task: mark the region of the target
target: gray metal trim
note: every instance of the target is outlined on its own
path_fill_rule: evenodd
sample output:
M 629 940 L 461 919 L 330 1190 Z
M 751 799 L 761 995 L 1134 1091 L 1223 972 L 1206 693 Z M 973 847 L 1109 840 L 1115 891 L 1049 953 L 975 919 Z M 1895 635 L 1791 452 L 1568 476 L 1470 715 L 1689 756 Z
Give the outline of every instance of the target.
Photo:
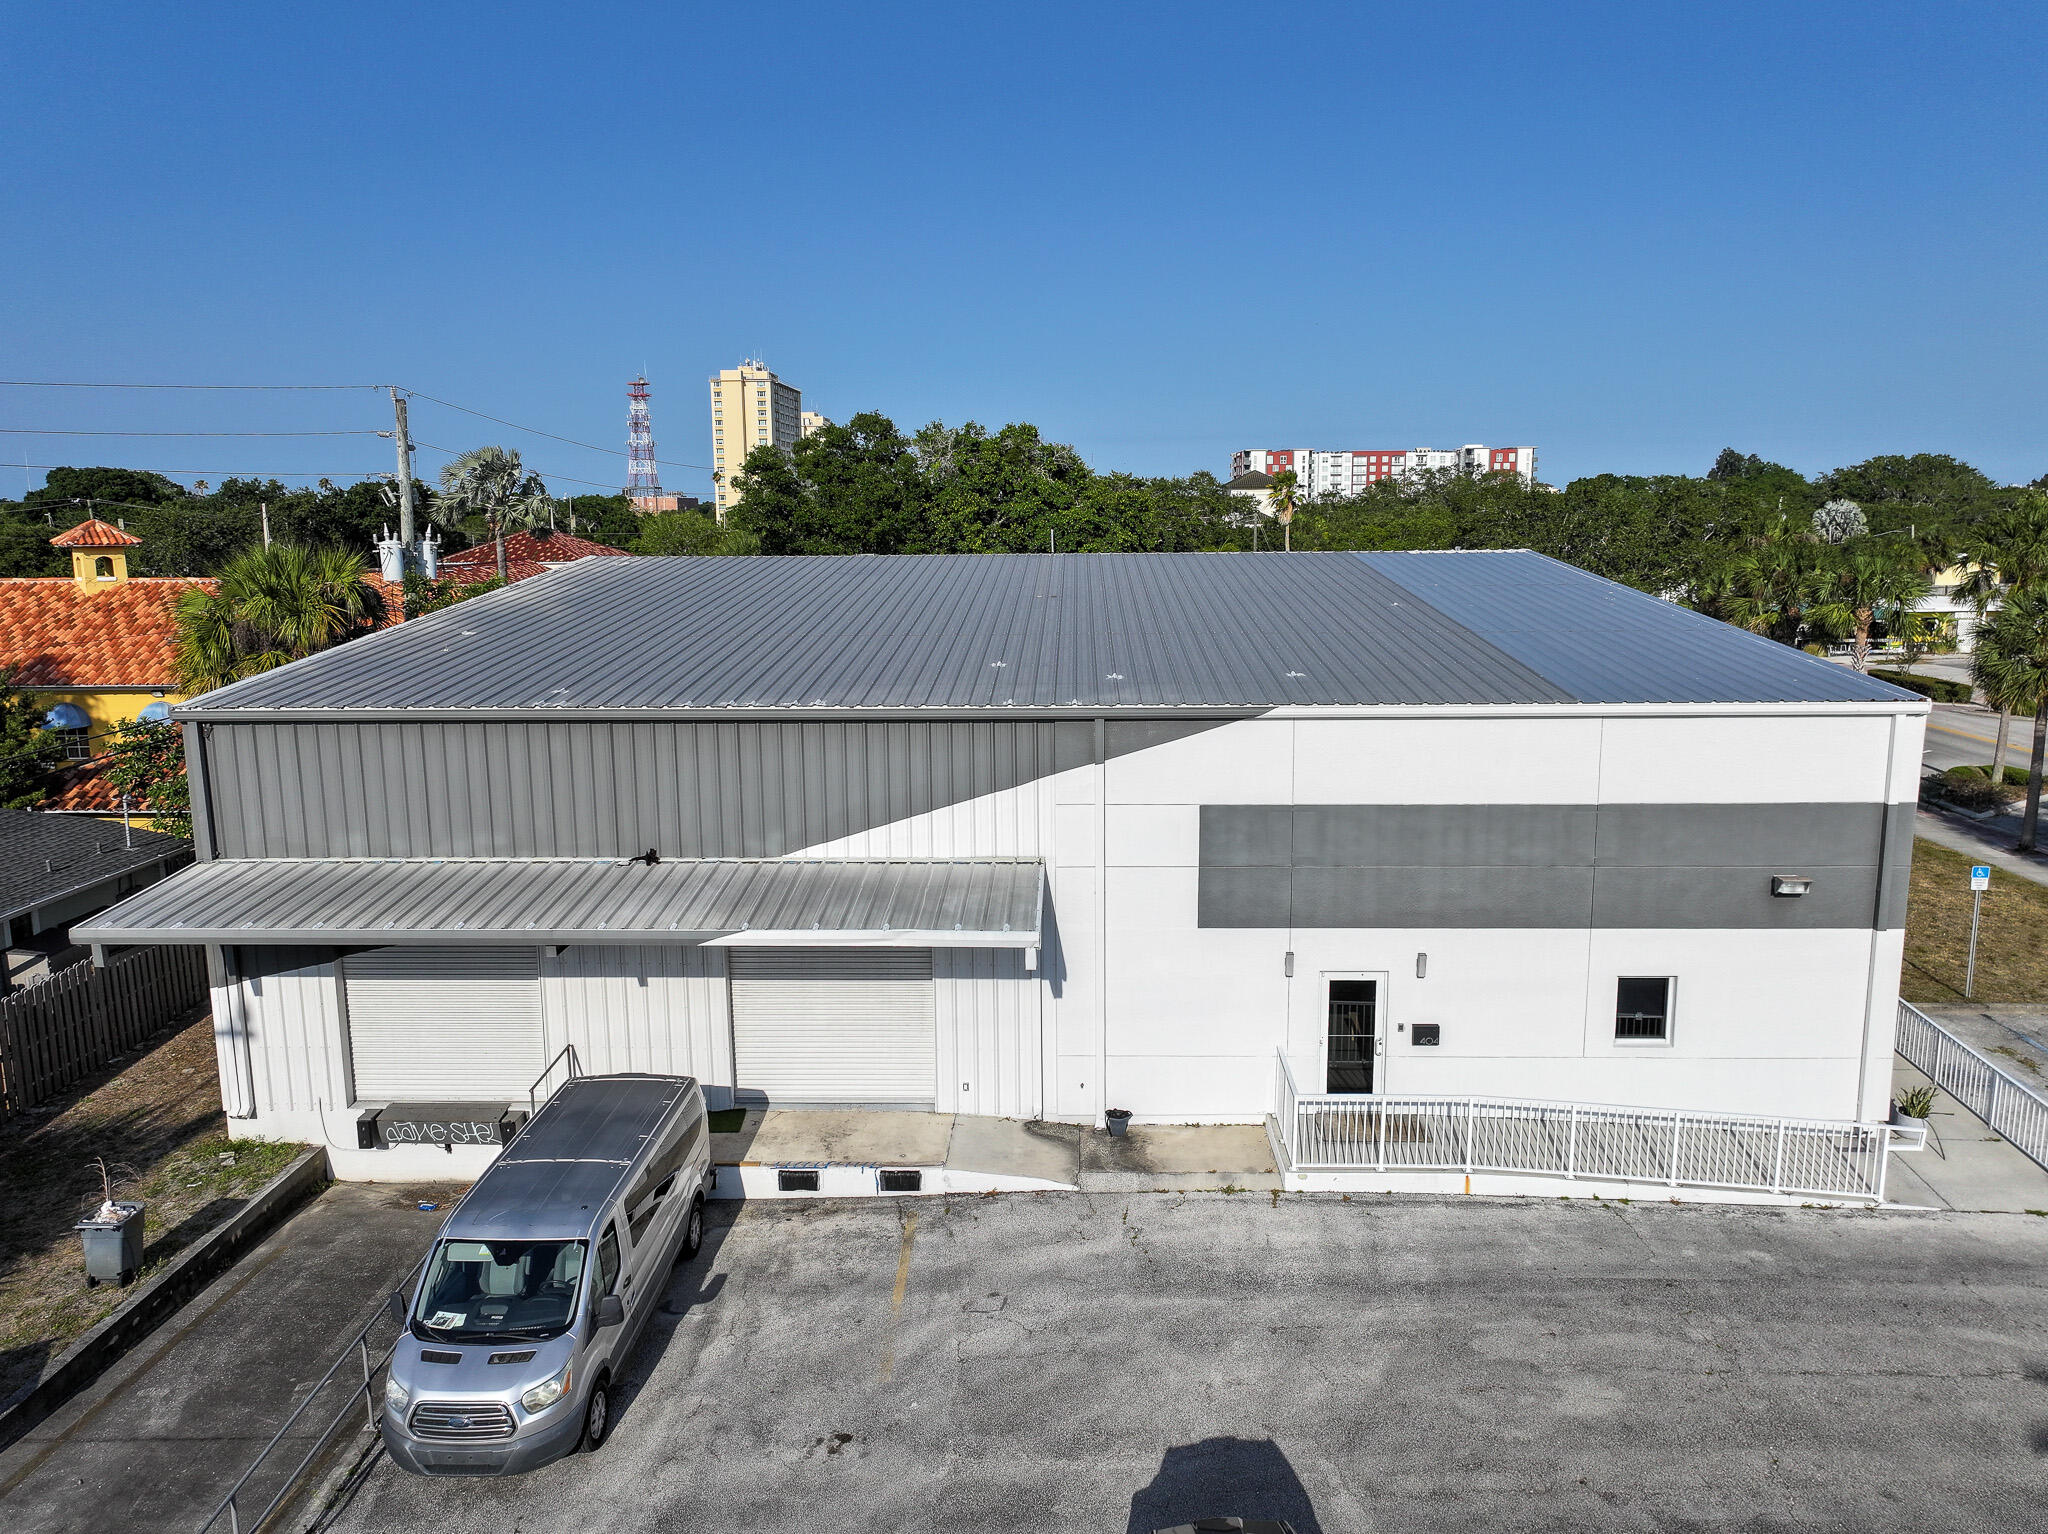
M 196 855 L 200 861 L 210 861 L 216 857 L 217 840 L 212 819 L 212 803 L 206 766 L 206 730 L 200 723 L 186 722 L 183 727 L 183 734 L 193 836 Z

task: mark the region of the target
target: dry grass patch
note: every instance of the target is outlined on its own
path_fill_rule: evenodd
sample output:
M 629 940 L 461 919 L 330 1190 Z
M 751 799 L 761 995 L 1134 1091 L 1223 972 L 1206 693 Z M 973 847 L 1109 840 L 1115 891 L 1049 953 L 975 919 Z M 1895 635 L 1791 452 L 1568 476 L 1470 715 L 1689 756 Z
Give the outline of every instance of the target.
M 86 1082 L 58 1114 L 29 1116 L 0 1132 L 0 1401 L 30 1382 L 70 1340 L 103 1318 L 131 1289 L 86 1286 L 74 1222 L 101 1198 L 97 1174 L 88 1164 L 97 1156 L 128 1172 L 116 1195 L 146 1200 L 144 1278 L 228 1217 L 304 1148 L 299 1145 L 228 1139 L 219 1097 L 211 1021 L 204 1018 Z
M 1901 992 L 1908 1001 L 1944 1004 L 1962 1001 L 1972 904 L 1967 875 L 1974 858 L 1923 839 L 1915 842 Z M 2048 1003 L 2048 888 L 1993 867 L 1991 886 L 1983 898 L 1974 999 L 1981 1002 Z

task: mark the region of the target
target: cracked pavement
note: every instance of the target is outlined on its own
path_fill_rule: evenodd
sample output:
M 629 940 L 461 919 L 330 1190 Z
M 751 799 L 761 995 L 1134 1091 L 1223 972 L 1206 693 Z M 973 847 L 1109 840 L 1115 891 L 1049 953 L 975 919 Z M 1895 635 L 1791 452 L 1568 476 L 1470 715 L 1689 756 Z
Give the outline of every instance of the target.
M 1006 1195 L 719 1207 L 704 1255 L 681 1268 L 636 1357 L 609 1444 L 519 1479 L 420 1481 L 376 1461 L 329 1521 L 336 1530 L 538 1531 L 729 1530 L 1151 1530 L 1214 1513 L 1288 1518 L 1298 1530 L 2048 1529 L 2042 1493 L 2048 1422 L 2048 1218 L 1611 1203 L 1256 1194 Z

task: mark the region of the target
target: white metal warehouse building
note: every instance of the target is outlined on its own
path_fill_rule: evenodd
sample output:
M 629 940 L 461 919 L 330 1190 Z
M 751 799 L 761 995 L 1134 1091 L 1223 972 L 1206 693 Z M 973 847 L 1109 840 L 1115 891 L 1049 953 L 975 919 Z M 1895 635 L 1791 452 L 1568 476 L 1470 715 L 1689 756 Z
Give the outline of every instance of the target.
M 341 1176 L 401 1176 L 410 1148 L 352 1149 L 358 1116 L 395 1102 L 519 1106 L 568 1049 L 582 1070 L 691 1072 L 720 1103 L 867 1104 L 1094 1123 L 1112 1106 L 1163 1122 L 1263 1121 L 1282 1077 L 1318 1094 L 1462 1093 L 1849 1121 L 1884 1117 L 1925 700 L 1528 552 L 592 559 L 182 704 L 201 861 L 76 931 L 81 941 L 209 945 L 224 1096 L 238 1132 L 328 1142 Z

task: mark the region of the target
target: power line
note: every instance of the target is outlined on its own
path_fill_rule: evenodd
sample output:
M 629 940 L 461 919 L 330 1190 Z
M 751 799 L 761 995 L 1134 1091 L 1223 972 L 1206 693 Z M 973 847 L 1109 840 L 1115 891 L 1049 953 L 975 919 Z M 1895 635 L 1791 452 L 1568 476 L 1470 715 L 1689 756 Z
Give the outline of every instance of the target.
M 385 471 L 353 470 L 325 471 L 229 470 L 186 468 L 141 467 L 122 465 L 130 472 L 166 475 L 222 475 L 230 478 L 259 477 L 284 478 L 333 478 L 370 479 L 387 477 Z M 76 464 L 52 465 L 0 459 L 0 467 L 27 468 L 47 470 L 58 468 L 78 468 Z
M 577 484 L 588 485 L 618 493 L 616 487 L 606 482 L 597 482 L 561 474 L 557 474 L 529 465 L 522 466 L 546 479 L 557 479 Z M 456 450 L 425 442 L 417 437 L 412 437 L 413 445 L 458 458 L 464 450 Z
M 601 453 L 614 454 L 619 450 L 591 444 L 520 424 L 428 395 L 419 391 L 407 389 L 408 394 L 511 428 Z M 655 462 L 668 466 L 710 471 L 711 466 L 677 461 L 656 459 Z
M 143 383 L 123 383 L 23 380 L 0 380 L 0 386 L 63 388 L 167 390 L 256 391 L 336 391 L 381 389 L 383 385 L 225 384 Z
M 169 438 L 281 438 L 347 436 L 378 436 L 386 434 L 371 429 L 259 432 L 133 431 L 68 429 L 0 428 L 0 434 L 73 437 L 80 436 Z

